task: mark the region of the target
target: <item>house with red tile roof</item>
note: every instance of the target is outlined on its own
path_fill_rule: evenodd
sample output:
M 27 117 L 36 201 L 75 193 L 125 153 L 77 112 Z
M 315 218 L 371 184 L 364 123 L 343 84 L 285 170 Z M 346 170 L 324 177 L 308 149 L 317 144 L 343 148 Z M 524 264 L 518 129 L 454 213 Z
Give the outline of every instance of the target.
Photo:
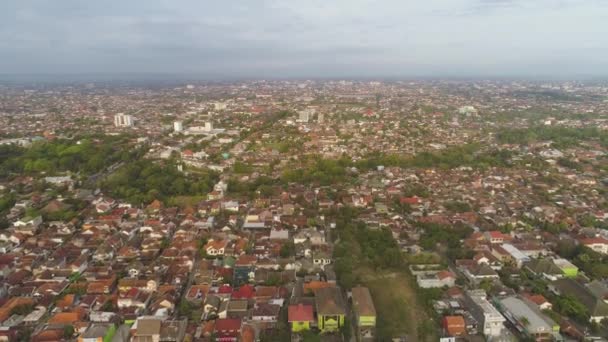
M 311 281 L 303 284 L 303 291 L 305 294 L 309 293 L 313 293 L 317 290 L 322 288 L 335 287 L 335 285 L 336 284 L 323 281 Z
M 418 197 L 414 196 L 412 197 L 401 197 L 400 200 L 400 204 L 415 205 L 419 204 L 420 203 L 420 199 Z
M 204 301 L 206 296 L 209 291 L 209 285 L 192 285 L 188 290 L 185 295 L 186 300 L 199 303 L 203 301 Z
M 484 236 L 486 240 L 493 244 L 501 244 L 512 240 L 511 236 L 507 234 L 503 234 L 502 232 L 498 231 L 489 231 L 484 233 Z
M 233 319 L 227 318 L 225 319 L 217 319 L 215 322 L 214 331 L 217 336 L 217 341 L 228 342 L 234 342 L 238 341 L 240 334 L 242 322 L 241 319 Z
M 256 289 L 255 294 L 255 298 L 257 303 L 263 303 L 267 302 L 272 299 L 282 298 L 281 297 L 281 288 L 277 286 L 257 286 Z
M 306 330 L 310 330 L 310 325 L 315 322 L 313 309 L 313 305 L 303 304 L 299 304 L 295 305 L 290 305 L 288 308 L 288 322 L 290 323 L 293 332 L 300 332 Z
M 524 294 L 523 297 L 527 300 L 537 305 L 540 310 L 548 310 L 552 309 L 552 305 L 543 295 L 539 294 Z
M 61 312 L 57 313 L 51 317 L 48 321 L 49 324 L 53 324 L 64 325 L 73 324 L 78 321 L 82 320 L 85 316 L 84 310 L 80 308 L 77 308 L 72 311 L 68 312 Z
M 28 305 L 33 305 L 34 303 L 33 298 L 21 297 L 14 297 L 10 299 L 0 307 L 0 322 L 3 322 L 11 316 L 13 310 L 18 307 Z
M 252 299 L 255 295 L 255 289 L 252 285 L 246 284 L 244 285 L 243 285 L 237 290 L 232 293 L 232 298 L 235 299 Z
M 62 298 L 56 301 L 56 307 L 60 309 L 65 310 L 71 307 L 75 304 L 76 298 L 77 297 L 73 294 L 67 294 Z
M 215 256 L 220 256 L 225 254 L 225 251 L 228 245 L 229 240 L 218 240 L 210 239 L 206 245 L 204 247 L 205 250 L 208 255 Z
M 443 319 L 443 326 L 444 330 L 448 336 L 455 337 L 464 335 L 466 332 L 466 325 L 463 316 L 445 316 Z

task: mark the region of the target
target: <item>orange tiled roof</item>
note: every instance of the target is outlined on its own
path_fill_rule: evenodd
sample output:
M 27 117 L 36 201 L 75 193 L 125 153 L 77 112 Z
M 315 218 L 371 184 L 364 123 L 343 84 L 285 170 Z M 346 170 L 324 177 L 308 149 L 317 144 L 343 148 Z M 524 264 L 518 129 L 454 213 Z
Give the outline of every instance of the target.
M 68 294 L 56 302 L 56 306 L 61 308 L 65 308 L 69 307 L 73 305 L 75 300 L 75 295 L 73 294 Z
M 84 312 L 80 310 L 74 310 L 76 311 L 68 312 L 63 312 L 57 313 L 49 319 L 48 323 L 51 324 L 73 324 L 78 321 L 82 319 L 84 315 Z
M 1 322 L 9 318 L 13 309 L 22 305 L 33 305 L 34 302 L 33 299 L 24 297 L 15 297 L 10 299 L 1 307 L 0 308 L 0 322 Z
M 322 281 L 310 281 L 312 282 L 305 283 L 303 287 L 304 291 L 304 293 L 308 293 L 313 292 L 316 290 L 324 288 L 335 287 L 335 284 Z

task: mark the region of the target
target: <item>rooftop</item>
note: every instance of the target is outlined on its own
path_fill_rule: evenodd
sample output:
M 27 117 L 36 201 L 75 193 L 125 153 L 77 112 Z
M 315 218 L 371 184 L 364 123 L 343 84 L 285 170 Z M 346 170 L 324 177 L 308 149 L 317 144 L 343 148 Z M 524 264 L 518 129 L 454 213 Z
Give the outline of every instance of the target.
M 352 292 L 353 310 L 360 316 L 375 316 L 376 312 L 372 298 L 368 288 L 364 287 L 353 287 Z

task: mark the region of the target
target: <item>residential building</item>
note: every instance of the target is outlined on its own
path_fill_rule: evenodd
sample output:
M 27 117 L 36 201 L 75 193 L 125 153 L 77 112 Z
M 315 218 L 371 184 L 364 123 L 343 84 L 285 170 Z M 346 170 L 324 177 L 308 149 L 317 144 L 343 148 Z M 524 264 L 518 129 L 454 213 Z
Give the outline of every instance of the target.
M 288 309 L 288 321 L 291 326 L 292 332 L 296 333 L 308 330 L 310 330 L 311 325 L 315 323 L 313 309 L 313 305 L 301 304 L 294 305 L 290 305 Z
M 467 303 L 471 313 L 480 324 L 480 332 L 487 338 L 491 338 L 501 336 L 503 332 L 505 319 L 497 309 L 487 300 L 485 291 L 481 290 L 475 290 L 473 291 L 467 291 L 465 295 L 465 300 Z
M 527 255 L 511 244 L 505 244 L 501 245 L 502 249 L 507 252 L 510 256 L 511 259 L 515 265 L 519 268 L 521 268 L 525 262 L 527 262 L 531 260 Z
M 336 332 L 344 325 L 344 321 L 346 314 L 346 310 L 340 289 L 336 287 L 319 288 L 315 292 L 315 303 L 317 315 L 318 327 L 322 332 Z
M 457 337 L 466 334 L 466 324 L 463 316 L 457 316 L 445 316 L 443 319 L 443 328 L 446 335 L 450 337 Z
M 590 322 L 595 322 L 599 323 L 608 317 L 608 305 L 604 300 L 604 298 L 599 298 L 595 296 L 593 292 L 578 281 L 570 278 L 562 278 L 564 279 L 559 279 L 553 282 L 549 285 L 549 289 L 557 295 L 564 295 L 571 296 L 585 306 L 589 314 L 589 318 Z
M 416 280 L 419 287 L 424 288 L 434 288 L 451 287 L 455 285 L 456 276 L 452 272 L 448 271 L 443 271 L 435 273 L 424 273 L 417 275 Z
M 602 254 L 608 254 L 608 239 L 607 239 L 603 237 L 595 237 L 591 238 L 585 238 L 580 240 L 581 244 L 585 246 L 590 248 L 595 251 Z
M 373 341 L 375 337 L 376 317 L 376 310 L 370 293 L 368 288 L 359 286 L 352 288 L 352 307 L 355 317 L 355 324 L 357 328 L 358 341 Z
M 161 320 L 156 318 L 149 318 L 141 318 L 137 320 L 132 328 L 134 331 L 133 335 L 132 342 L 148 342 L 146 341 L 159 342 L 160 340 L 161 324 Z
M 114 336 L 116 332 L 116 326 L 111 323 L 95 323 L 90 325 L 84 333 L 79 336 L 78 342 L 110 342 Z

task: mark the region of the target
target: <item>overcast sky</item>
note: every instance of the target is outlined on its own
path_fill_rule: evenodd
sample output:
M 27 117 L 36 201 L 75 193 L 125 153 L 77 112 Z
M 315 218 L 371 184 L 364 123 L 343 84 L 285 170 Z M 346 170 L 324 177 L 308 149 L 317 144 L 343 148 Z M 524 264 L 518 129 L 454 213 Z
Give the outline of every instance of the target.
M 393 76 L 470 77 L 608 76 L 608 0 L 212 0 L 0 0 L 0 74 L 157 73 L 198 75 L 202 77 L 377 77 Z

